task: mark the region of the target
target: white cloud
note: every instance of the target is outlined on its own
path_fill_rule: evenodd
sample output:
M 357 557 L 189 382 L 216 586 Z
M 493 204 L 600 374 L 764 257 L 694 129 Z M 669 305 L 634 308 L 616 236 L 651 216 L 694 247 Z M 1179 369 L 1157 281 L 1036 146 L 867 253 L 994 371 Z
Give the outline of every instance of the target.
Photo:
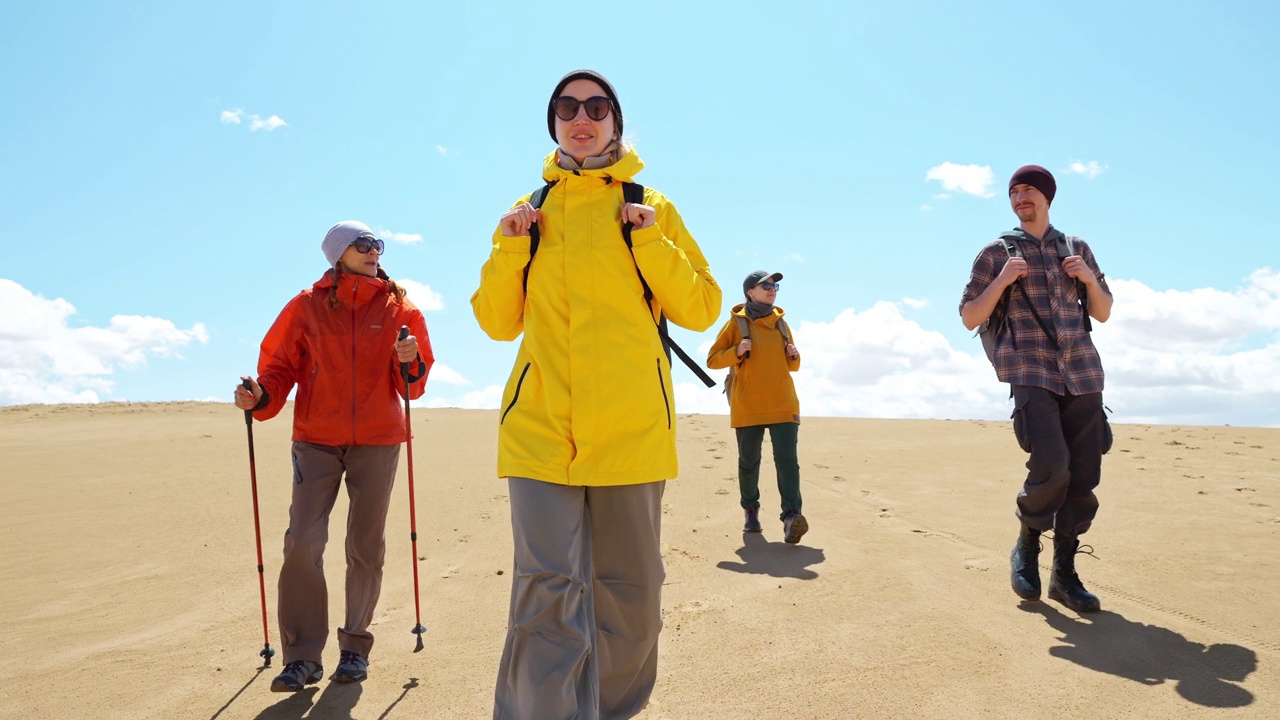
M 472 383 L 458 372 L 442 362 L 436 361 L 431 368 L 429 375 L 428 384 L 441 383 L 449 385 L 462 386 L 468 386 Z
M 0 306 L 6 309 L 0 317 L 0 404 L 98 402 L 111 394 L 114 384 L 111 377 L 117 369 L 144 366 L 149 356 L 180 357 L 180 351 L 193 342 L 208 343 L 209 335 L 203 324 L 197 323 L 187 330 L 178 328 L 170 321 L 153 317 L 116 315 L 106 327 L 72 327 L 68 322 L 76 313 L 75 307 L 62 298 L 50 300 L 37 296 L 16 282 L 0 278 Z
M 242 125 L 242 118 L 248 118 L 249 122 L 248 129 L 252 132 L 259 130 L 265 130 L 269 132 L 289 124 L 277 115 L 272 115 L 263 121 L 259 114 L 247 114 L 241 109 L 225 110 L 220 113 L 220 122 L 225 125 Z
M 439 154 L 443 155 L 447 155 L 450 151 L 445 147 L 440 145 L 436 145 L 436 149 Z
M 931 211 L 933 209 L 930 205 L 926 204 L 922 204 L 920 207 L 920 211 L 925 212 Z
M 382 238 L 404 244 L 415 244 L 421 242 L 423 238 L 422 234 L 412 233 L 402 233 L 394 232 L 388 229 L 380 229 L 377 234 Z
M 790 253 L 784 256 L 784 260 L 789 262 L 804 263 L 805 261 L 805 257 L 797 253 Z
M 434 397 L 427 402 L 427 407 L 453 407 L 467 409 L 493 409 L 498 408 L 501 402 L 504 388 L 500 385 L 490 385 L 481 390 L 468 393 L 458 400 L 449 400 L 442 397 Z
M 1113 422 L 1265 426 L 1280 426 L 1280 272 L 1264 269 L 1252 273 L 1239 288 L 1228 291 L 1205 288 L 1187 291 L 1156 291 L 1135 280 L 1108 279 L 1116 300 L 1109 322 L 1095 324 L 1094 337 L 1107 372 L 1105 402 L 1114 411 Z M 792 321 L 803 367 L 794 377 L 803 415 L 902 418 L 1007 419 L 1011 411 L 1007 386 L 998 382 L 976 338 L 953 347 L 941 333 L 928 330 L 903 315 L 902 307 L 915 308 L 921 301 L 908 298 L 897 304 L 882 301 L 864 311 L 847 309 L 828 322 Z M 723 414 L 728 410 L 718 387 L 710 390 L 690 381 L 675 386 L 678 411 Z M 710 340 L 699 349 L 702 356 L 709 350 Z
M 926 181 L 940 181 L 945 191 L 960 192 L 984 198 L 993 197 L 994 173 L 989 165 L 980 166 L 976 165 L 958 165 L 948 161 L 929 169 L 926 174 Z
M 277 115 L 272 115 L 265 120 L 261 120 L 257 114 L 250 116 L 251 120 L 249 127 L 249 131 L 256 131 L 260 129 L 264 129 L 269 132 L 288 124 Z
M 928 299 L 912 298 L 902 298 L 903 304 L 913 309 L 921 309 L 927 307 L 929 303 Z
M 1109 166 L 1093 161 L 1084 162 L 1076 161 L 1071 161 L 1068 166 L 1068 172 L 1081 175 L 1088 179 L 1092 180 L 1107 170 Z
M 397 278 L 396 282 L 407 291 L 407 296 L 419 310 L 424 312 L 437 311 L 442 311 L 445 307 L 443 296 L 429 286 L 410 279 L 401 279 Z

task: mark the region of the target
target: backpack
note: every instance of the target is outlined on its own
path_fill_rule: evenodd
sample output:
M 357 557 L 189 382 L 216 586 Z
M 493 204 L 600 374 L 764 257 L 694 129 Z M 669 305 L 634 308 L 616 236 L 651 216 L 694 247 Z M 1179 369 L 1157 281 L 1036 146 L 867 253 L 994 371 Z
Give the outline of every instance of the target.
M 1058 349 L 1056 337 L 1038 313 L 1027 295 L 1020 279 L 1006 289 L 989 318 L 979 326 L 976 333 L 980 338 L 986 355 L 990 363 L 995 366 L 996 349 L 999 336 L 1008 328 L 1015 350 L 1017 346 L 1016 334 L 1008 321 L 1008 309 L 1012 299 L 1012 292 L 1016 289 L 1021 293 L 1035 320 L 1049 340 L 1055 351 Z M 1088 309 L 1087 292 L 1081 281 L 1077 280 L 1077 295 L 1082 309 L 1085 332 L 1092 332 L 1092 327 Z M 1055 242 L 1059 260 L 1075 254 L 1072 237 L 1059 234 Z M 1023 257 L 1014 240 L 1018 236 L 1002 235 L 999 239 L 1009 258 Z
M 730 367 L 723 384 L 723 392 L 725 396 L 726 402 L 730 402 L 732 386 L 736 379 L 737 365 Z M 750 338 L 751 321 L 746 317 L 734 315 L 734 319 L 737 323 L 742 338 Z M 779 316 L 776 325 L 784 340 L 784 347 L 791 343 L 791 334 L 785 320 Z M 750 356 L 750 350 L 741 357 L 744 363 Z
M 670 366 L 673 351 L 700 379 L 709 388 L 715 386 L 715 381 L 669 336 L 666 317 L 659 313 L 656 327 Z M 540 232 L 536 222 L 529 227 L 530 243 L 530 258 L 524 269 L 523 287 L 527 294 L 529 272 L 540 241 Z M 644 187 L 638 184 L 622 182 L 624 202 L 643 205 Z M 550 190 L 558 181 L 550 181 L 532 193 L 529 202 L 535 209 L 541 208 Z M 653 294 L 637 264 L 636 268 L 643 290 L 643 298 L 652 315 L 652 306 Z M 634 260 L 631 233 L 633 225 L 628 221 L 622 225 L 623 238 Z

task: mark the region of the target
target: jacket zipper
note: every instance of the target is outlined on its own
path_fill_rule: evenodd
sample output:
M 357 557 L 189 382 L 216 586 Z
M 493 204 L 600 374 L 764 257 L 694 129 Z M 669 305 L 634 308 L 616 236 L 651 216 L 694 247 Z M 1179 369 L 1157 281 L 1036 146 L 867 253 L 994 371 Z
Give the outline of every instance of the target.
M 666 392 L 661 369 L 661 360 L 659 357 L 656 362 L 659 385 L 662 394 L 667 421 L 667 428 L 671 430 L 672 424 L 670 403 Z
M 359 281 L 353 283 L 351 302 L 350 340 L 351 358 L 350 366 L 351 372 L 351 431 L 352 445 L 356 445 L 357 409 L 357 400 L 358 390 L 357 383 L 358 371 L 356 365 L 357 354 L 356 349 L 356 297 Z
M 504 411 L 500 419 L 500 425 L 503 424 L 507 415 L 513 408 L 519 397 L 523 382 L 527 373 L 531 366 L 531 363 L 526 363 L 518 381 L 513 397 L 511 401 Z

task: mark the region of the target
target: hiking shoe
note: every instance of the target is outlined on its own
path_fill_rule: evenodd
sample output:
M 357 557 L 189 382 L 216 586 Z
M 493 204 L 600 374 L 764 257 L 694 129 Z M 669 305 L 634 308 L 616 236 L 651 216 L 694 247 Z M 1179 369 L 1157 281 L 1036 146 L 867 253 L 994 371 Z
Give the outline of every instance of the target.
M 1074 556 L 1078 551 L 1080 544 L 1077 538 L 1065 536 L 1054 536 L 1054 565 L 1048 591 L 1049 598 L 1061 603 L 1070 609 L 1078 613 L 1096 612 L 1100 610 L 1100 601 L 1098 597 L 1087 590 L 1079 578 L 1075 570 Z
M 744 508 L 745 517 L 745 521 L 743 529 L 743 533 L 758 533 L 762 532 L 762 527 L 759 520 L 759 508 Z
M 345 651 L 341 652 L 340 661 L 332 678 L 337 683 L 347 683 L 361 681 L 367 678 L 368 658 L 353 651 Z
M 322 667 L 319 662 L 307 661 L 294 661 L 286 664 L 282 672 L 272 680 L 270 691 L 275 692 L 296 692 L 302 690 L 305 685 L 315 684 L 322 679 Z
M 1038 564 L 1038 558 L 1041 550 L 1040 539 L 1041 532 L 1023 525 L 1010 557 L 1011 569 L 1011 584 L 1014 591 L 1022 600 L 1034 601 L 1039 600 L 1041 595 L 1041 581 Z
M 807 521 L 804 516 L 797 511 L 791 510 L 783 517 L 784 533 L 784 542 L 791 544 L 798 543 L 803 535 L 808 531 L 809 527 Z

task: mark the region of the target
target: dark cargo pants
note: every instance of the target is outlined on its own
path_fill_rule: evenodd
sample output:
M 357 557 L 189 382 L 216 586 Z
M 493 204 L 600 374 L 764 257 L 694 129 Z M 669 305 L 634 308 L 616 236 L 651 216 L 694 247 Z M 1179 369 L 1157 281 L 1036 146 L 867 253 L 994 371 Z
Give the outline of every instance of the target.
M 1104 415 L 1101 392 L 1079 395 L 1059 395 L 1039 387 L 1014 385 L 1014 430 L 1020 444 L 1030 455 L 1026 465 L 1028 473 L 1017 499 L 1017 516 L 1030 528 L 1042 531 L 1053 529 L 1057 536 L 1073 537 L 1086 533 L 1098 510 L 1098 501 L 1094 492 L 1100 481 L 1102 455 L 1109 449 L 1109 432 Z
M 759 481 L 763 440 L 766 429 L 769 430 L 782 512 L 780 518 L 790 510 L 801 511 L 800 475 L 797 450 L 799 424 L 793 421 L 773 424 L 741 427 L 735 429 L 738 448 L 738 472 L 740 491 L 740 505 L 744 508 L 758 508 L 760 504 Z

